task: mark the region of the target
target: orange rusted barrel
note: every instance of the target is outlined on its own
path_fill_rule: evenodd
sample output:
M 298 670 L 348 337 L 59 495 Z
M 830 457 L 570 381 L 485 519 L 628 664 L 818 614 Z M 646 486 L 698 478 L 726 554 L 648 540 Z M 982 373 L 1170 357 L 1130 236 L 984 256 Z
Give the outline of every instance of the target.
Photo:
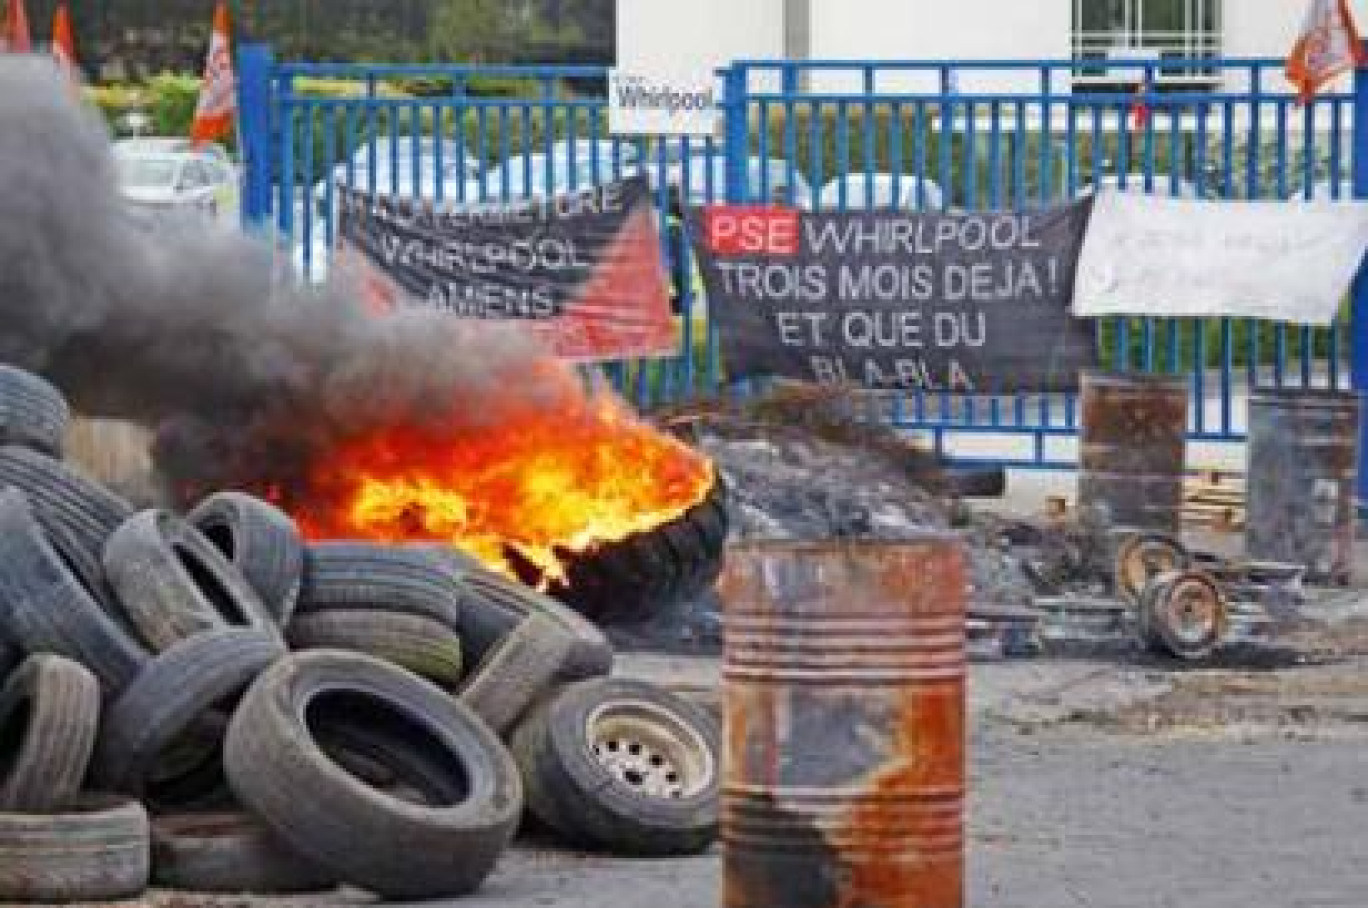
M 731 548 L 723 578 L 725 653 L 724 908 L 961 908 L 963 901 L 963 820 L 965 777 L 965 572 L 962 546 L 953 538 L 933 536 L 894 543 L 768 543 Z

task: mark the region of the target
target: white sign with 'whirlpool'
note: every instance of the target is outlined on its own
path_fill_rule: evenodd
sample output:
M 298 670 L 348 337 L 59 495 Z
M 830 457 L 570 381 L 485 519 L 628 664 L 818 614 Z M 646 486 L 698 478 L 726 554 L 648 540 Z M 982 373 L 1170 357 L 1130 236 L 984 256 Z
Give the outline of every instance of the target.
M 616 69 L 609 72 L 609 130 L 615 135 L 650 135 L 713 136 L 718 123 L 717 92 L 714 78 L 709 74 L 684 75 L 658 73 L 650 74 Z

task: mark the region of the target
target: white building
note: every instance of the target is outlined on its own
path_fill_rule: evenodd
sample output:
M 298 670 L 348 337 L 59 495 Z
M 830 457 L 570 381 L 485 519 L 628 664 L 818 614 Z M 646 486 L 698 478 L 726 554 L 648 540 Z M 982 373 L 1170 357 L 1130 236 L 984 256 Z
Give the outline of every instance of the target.
M 1109 56 L 1130 58 L 1283 57 L 1291 46 L 1309 0 L 618 0 L 618 64 L 629 68 L 696 70 L 717 67 L 738 59 L 897 60 L 1105 59 Z M 963 90 L 1037 90 L 1040 77 L 1032 70 L 1009 72 L 962 73 L 958 87 Z M 1368 27 L 1368 0 L 1350 0 L 1361 23 Z M 1243 73 L 1226 73 L 1221 88 L 1242 89 Z M 1211 81 L 1210 73 L 1169 74 L 1160 77 Z M 1278 90 L 1287 87 L 1279 79 L 1265 89 Z M 1126 73 L 1113 73 L 1111 78 L 1125 80 Z

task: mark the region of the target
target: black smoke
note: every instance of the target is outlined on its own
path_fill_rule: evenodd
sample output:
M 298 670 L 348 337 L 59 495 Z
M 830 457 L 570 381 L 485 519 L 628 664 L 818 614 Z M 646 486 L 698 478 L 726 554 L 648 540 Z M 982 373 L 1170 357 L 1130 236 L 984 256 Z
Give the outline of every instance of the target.
M 284 485 L 342 439 L 392 424 L 419 427 L 456 439 L 524 408 L 542 411 L 565 403 L 568 372 L 547 360 L 531 341 L 498 329 L 416 310 L 377 319 L 365 311 L 356 288 L 340 281 L 321 288 L 298 288 L 280 269 L 284 256 L 263 239 L 194 222 L 168 222 L 152 231 L 131 218 L 118 192 L 109 135 L 99 115 L 79 102 L 46 58 L 0 57 L 0 360 L 39 372 L 59 386 L 83 415 L 134 420 L 158 430 L 158 465 L 176 487 Z

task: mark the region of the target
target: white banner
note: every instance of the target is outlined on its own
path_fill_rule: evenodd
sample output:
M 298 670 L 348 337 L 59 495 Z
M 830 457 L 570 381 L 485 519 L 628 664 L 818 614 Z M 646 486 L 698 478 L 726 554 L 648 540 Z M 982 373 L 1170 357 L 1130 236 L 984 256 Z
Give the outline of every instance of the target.
M 639 73 L 614 69 L 609 72 L 609 128 L 612 135 L 646 135 L 713 136 L 718 123 L 717 99 L 714 76 L 708 74 Z
M 1220 202 L 1187 200 L 1104 189 L 1096 199 L 1077 274 L 1073 312 L 1080 317 L 1123 315 L 1179 317 L 1246 317 L 1324 326 L 1333 322 L 1368 247 L 1368 204 L 1353 202 Z

